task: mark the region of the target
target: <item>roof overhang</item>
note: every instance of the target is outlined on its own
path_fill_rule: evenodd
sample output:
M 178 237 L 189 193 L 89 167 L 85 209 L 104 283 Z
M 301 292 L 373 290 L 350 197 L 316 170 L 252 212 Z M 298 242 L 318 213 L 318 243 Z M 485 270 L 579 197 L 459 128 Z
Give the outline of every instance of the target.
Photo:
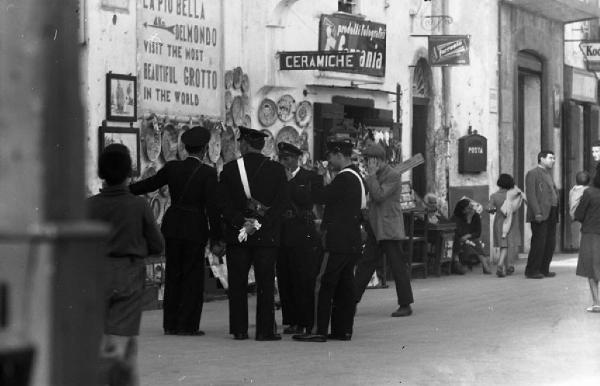
M 502 0 L 505 4 L 515 6 L 536 14 L 541 15 L 546 18 L 564 23 L 568 23 L 585 20 L 600 18 L 600 6 L 597 0 L 508 0 Z

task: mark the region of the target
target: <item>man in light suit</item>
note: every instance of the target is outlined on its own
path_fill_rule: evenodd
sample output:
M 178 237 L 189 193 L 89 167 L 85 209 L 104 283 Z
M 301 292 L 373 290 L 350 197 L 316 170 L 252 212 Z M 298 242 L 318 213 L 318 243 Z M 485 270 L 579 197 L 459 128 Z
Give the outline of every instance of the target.
M 528 203 L 526 221 L 531 223 L 532 237 L 525 274 L 528 279 L 540 279 L 546 277 L 554 277 L 555 273 L 549 270 L 555 246 L 556 236 L 556 225 L 558 221 L 558 193 L 552 177 L 552 171 L 555 161 L 554 152 L 545 150 L 538 153 L 538 165 L 526 174 L 526 195 Z
M 396 317 L 408 316 L 412 314 L 411 304 L 414 300 L 410 280 L 409 257 L 403 248 L 401 240 L 405 239 L 404 219 L 400 203 L 401 185 L 401 173 L 393 169 L 385 160 L 385 151 L 381 145 L 371 145 L 363 151 L 363 155 L 367 160 L 367 172 L 366 185 L 370 196 L 369 207 L 369 222 L 372 232 L 367 242 L 368 246 L 357 266 L 356 274 L 357 300 L 360 300 L 373 273 L 378 262 L 383 257 L 378 253 L 374 253 L 378 248 L 384 253 L 391 263 L 396 289 L 399 308 L 390 315 Z

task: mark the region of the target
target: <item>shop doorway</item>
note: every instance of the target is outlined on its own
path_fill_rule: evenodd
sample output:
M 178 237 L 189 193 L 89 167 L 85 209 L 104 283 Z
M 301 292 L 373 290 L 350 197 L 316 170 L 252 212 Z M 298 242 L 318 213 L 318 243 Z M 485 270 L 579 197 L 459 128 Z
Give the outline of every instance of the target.
M 412 114 L 411 147 L 412 155 L 420 153 L 424 156 L 425 164 L 412 170 L 412 184 L 415 193 L 422 198 L 434 184 L 435 166 L 433 146 L 428 146 L 431 142 L 430 138 L 431 134 L 430 125 L 430 108 L 432 76 L 430 67 L 428 63 L 424 58 L 420 58 L 414 68 L 412 83 Z
M 528 52 L 520 52 L 518 59 L 519 68 L 516 100 L 517 104 L 517 123 L 514 134 L 514 174 L 515 183 L 523 190 L 525 186 L 525 173 L 537 165 L 537 155 L 541 149 L 542 109 L 542 62 L 538 57 Z M 530 247 L 531 229 L 525 218 L 526 209 L 524 205 L 519 212 L 522 245 L 519 252 L 528 252 Z

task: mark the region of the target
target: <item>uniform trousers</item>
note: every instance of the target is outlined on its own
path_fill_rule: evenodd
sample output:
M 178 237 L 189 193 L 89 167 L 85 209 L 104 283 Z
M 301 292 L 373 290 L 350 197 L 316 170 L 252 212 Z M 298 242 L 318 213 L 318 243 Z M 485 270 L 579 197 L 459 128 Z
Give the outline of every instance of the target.
M 331 318 L 331 334 L 341 336 L 347 334 L 352 334 L 354 317 L 356 309 L 354 266 L 360 257 L 360 253 L 349 253 L 325 252 L 315 284 L 315 309 L 313 333 L 321 335 L 327 335 L 329 328 L 329 322 Z
M 378 243 L 374 237 L 369 236 L 363 255 L 357 265 L 356 275 L 357 295 L 357 302 L 361 300 L 363 294 L 377 266 L 381 265 L 382 257 L 382 252 L 386 256 L 391 265 L 393 275 L 395 283 L 398 305 L 409 305 L 414 302 L 410 278 L 409 260 L 400 240 L 382 240 Z
M 164 330 L 184 332 L 195 332 L 199 330 L 200 321 L 203 305 L 205 266 L 205 244 L 187 240 L 166 238 L 165 243 L 166 267 L 165 287 L 163 307 L 163 326 Z
M 227 246 L 227 257 L 229 313 L 230 334 L 243 334 L 248 332 L 248 275 L 250 267 L 254 265 L 257 292 L 256 331 L 256 336 L 270 336 L 274 334 L 275 319 L 274 302 L 274 292 L 275 264 L 277 256 L 278 248 L 274 247 L 252 246 L 233 244 Z
M 311 328 L 313 323 L 314 295 L 315 281 L 319 267 L 319 247 L 310 244 L 309 240 L 303 244 L 295 246 L 280 247 L 277 263 L 277 275 L 279 294 L 281 302 L 282 314 L 282 321 L 284 325 L 296 325 L 305 328 Z
M 531 244 L 526 267 L 525 274 L 529 276 L 540 273 L 544 274 L 548 274 L 555 247 L 556 239 L 556 230 L 558 215 L 558 207 L 551 207 L 550 213 L 548 219 L 538 223 L 539 222 L 531 221 L 531 232 L 532 230 Z

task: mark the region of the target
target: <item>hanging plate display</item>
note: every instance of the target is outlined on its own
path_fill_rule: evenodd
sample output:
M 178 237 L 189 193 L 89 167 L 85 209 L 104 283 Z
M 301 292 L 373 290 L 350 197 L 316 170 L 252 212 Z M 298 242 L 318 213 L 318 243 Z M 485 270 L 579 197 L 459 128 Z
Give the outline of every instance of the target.
M 300 148 L 301 142 L 300 136 L 297 130 L 292 126 L 284 126 L 278 133 L 276 139 L 276 146 L 281 142 L 289 143 Z
M 233 88 L 236 89 L 240 89 L 242 81 L 243 72 L 241 68 L 242 67 L 236 67 L 233 71 Z
M 166 162 L 177 159 L 178 143 L 179 134 L 176 128 L 173 125 L 169 124 L 164 127 L 163 131 L 162 140 L 162 152 L 163 158 Z
M 229 89 L 232 87 L 233 81 L 233 72 L 230 70 L 225 72 L 224 81 L 225 85 L 225 89 Z
M 294 98 L 291 95 L 287 94 L 281 97 L 277 103 L 277 114 L 280 120 L 284 122 L 287 122 L 293 118 L 295 102 Z
M 272 158 L 275 154 L 275 142 L 272 134 L 269 130 L 263 129 L 262 132 L 268 135 L 265 139 L 265 144 L 262 150 L 262 154 L 266 156 L 267 157 Z
M 216 163 L 220 156 L 221 150 L 221 134 L 220 130 L 216 129 L 211 129 L 211 136 L 208 145 L 208 157 L 211 163 Z
M 274 101 L 268 98 L 264 98 L 259 106 L 258 111 L 258 119 L 260 123 L 264 126 L 268 127 L 274 124 L 277 119 L 277 106 Z
M 247 93 L 249 92 L 250 86 L 249 76 L 247 74 L 243 74 L 242 76 L 241 87 L 242 92 Z
M 295 113 L 295 120 L 299 127 L 304 127 L 308 126 L 312 119 L 312 106 L 310 102 L 306 101 L 303 101 L 299 103 Z
M 185 151 L 185 146 L 181 140 L 181 137 L 185 131 L 189 130 L 189 126 L 185 125 L 183 126 L 182 126 L 178 136 L 178 148 L 177 153 L 178 159 L 183 160 L 187 158 L 188 154 L 186 150 Z
M 226 91 L 225 92 L 224 98 L 225 102 L 225 106 L 226 110 L 229 110 L 231 108 L 233 101 L 233 97 L 231 91 L 228 90 Z
M 242 99 L 240 96 L 236 96 L 233 101 L 231 109 L 232 119 L 233 117 L 233 123 L 238 126 L 242 125 L 243 123 L 244 112 Z
M 161 151 L 161 133 L 157 132 L 153 129 L 153 125 L 149 124 L 146 129 L 144 136 L 145 152 L 147 157 L 149 161 L 154 162 L 159 158 Z

